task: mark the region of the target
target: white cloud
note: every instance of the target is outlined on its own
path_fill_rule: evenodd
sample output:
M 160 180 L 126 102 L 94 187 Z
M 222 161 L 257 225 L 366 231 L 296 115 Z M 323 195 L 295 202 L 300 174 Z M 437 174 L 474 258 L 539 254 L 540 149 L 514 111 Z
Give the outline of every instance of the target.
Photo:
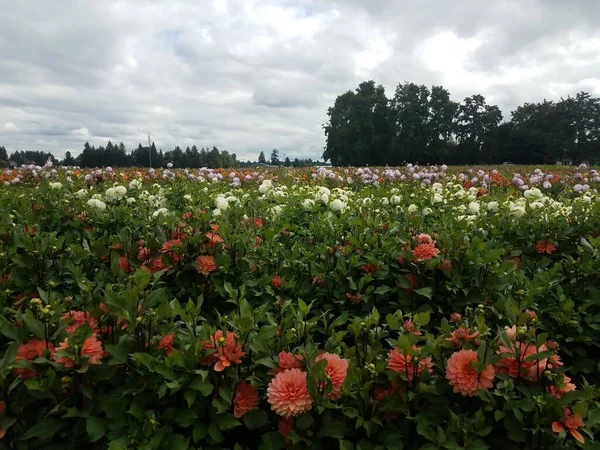
M 84 127 L 80 127 L 82 128 L 76 129 L 71 131 L 71 135 L 78 136 L 80 136 L 86 138 L 90 136 L 88 128 Z
M 0 50 L 3 66 L 0 76 L 0 124 L 5 124 L 1 143 L 11 150 L 38 148 L 62 156 L 66 150 L 79 154 L 86 140 L 95 145 L 122 141 L 131 149 L 150 135 L 164 151 L 179 145 L 217 146 L 254 160 L 260 151 L 278 148 L 290 157 L 320 157 L 325 141 L 321 126 L 327 119 L 326 112 L 337 96 L 369 78 L 385 85 L 389 97 L 398 82 L 411 81 L 425 85 L 443 84 L 457 101 L 478 92 L 499 104 L 506 118 L 517 104 L 570 95 L 582 89 L 600 96 L 600 84 L 597 69 L 600 59 L 599 9 L 594 0 L 567 3 L 551 0 L 494 2 L 426 0 L 419 2 L 344 0 L 231 0 L 151 2 L 82 2 L 71 0 L 52 3 L 22 0 L 6 5 L 0 18 Z

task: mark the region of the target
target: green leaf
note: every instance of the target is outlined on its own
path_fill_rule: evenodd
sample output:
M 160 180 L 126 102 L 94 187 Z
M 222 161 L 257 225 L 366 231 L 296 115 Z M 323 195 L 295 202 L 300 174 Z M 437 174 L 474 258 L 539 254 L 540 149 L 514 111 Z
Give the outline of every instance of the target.
M 417 428 L 417 432 L 422 436 L 434 443 L 437 443 L 436 434 L 432 427 L 431 427 L 423 421 L 425 420 L 419 420 L 418 423 Z
M 188 390 L 184 393 L 184 397 L 189 408 L 193 405 L 196 399 L 196 392 L 192 390 Z
M 211 423 L 209 427 L 208 428 L 208 433 L 212 439 L 219 443 L 220 442 L 222 442 L 224 438 L 222 433 L 219 428 L 215 423 Z
M 269 423 L 268 417 L 266 412 L 262 409 L 257 408 L 250 411 L 243 415 L 242 419 L 247 428 L 253 430 L 264 426 Z
M 277 329 L 277 325 L 264 325 L 259 329 L 258 334 L 258 339 L 261 340 L 267 340 L 272 338 L 276 335 Z
M 26 440 L 34 438 L 38 438 L 42 440 L 48 439 L 52 437 L 59 431 L 63 424 L 58 420 L 54 418 L 43 418 L 30 428 L 28 430 L 21 438 L 22 440 Z
M 39 339 L 45 339 L 45 334 L 44 327 L 43 323 L 34 318 L 33 314 L 32 314 L 31 310 L 27 310 L 23 315 L 22 318 L 26 329 L 35 335 Z
M 426 312 L 421 312 L 415 315 L 415 320 L 418 324 L 422 326 L 426 326 L 430 321 L 430 312 L 428 311 L 424 311 Z
M 234 417 L 232 413 L 217 415 L 214 419 L 214 423 L 218 426 L 220 430 L 228 430 L 236 427 L 241 425 L 238 419 Z
M 203 381 L 204 380 L 200 377 L 196 377 L 189 386 L 189 388 L 198 391 L 205 397 L 209 396 L 212 392 L 214 387 L 211 383 Z
M 306 413 L 304 414 L 303 414 L 299 417 L 298 418 L 296 422 L 296 427 L 301 430 L 305 430 L 309 428 L 314 422 L 314 418 L 310 414 Z
M 327 437 L 331 437 L 337 439 L 343 439 L 346 433 L 346 429 L 344 423 L 340 421 L 333 419 L 330 413 L 326 412 L 323 416 L 320 432 L 321 436 Z
M 18 351 L 19 346 L 17 342 L 12 342 L 6 349 L 6 351 L 1 361 L 0 362 L 0 367 L 1 369 L 5 369 L 9 365 L 14 362 L 15 359 Z
M 108 446 L 108 450 L 128 450 L 128 442 L 126 438 L 119 438 L 119 439 L 111 441 Z
M 415 292 L 419 295 L 420 295 L 429 299 L 431 299 L 433 294 L 433 289 L 430 287 L 425 287 L 415 290 Z
M 394 315 L 390 314 L 386 314 L 386 322 L 388 326 L 391 330 L 396 331 L 401 329 L 401 324 L 399 318 Z
M 525 442 L 526 438 L 524 429 L 522 421 L 518 420 L 515 416 L 511 414 L 506 414 L 503 421 L 506 430 L 508 431 L 508 436 L 512 441 L 519 442 Z
M 205 424 L 201 422 L 197 422 L 193 429 L 192 436 L 193 434 L 193 439 L 196 444 L 200 443 L 208 433 L 208 428 Z
M 299 308 L 303 315 L 303 317 L 305 317 L 307 316 L 309 312 L 309 308 L 306 304 L 302 299 L 298 298 L 298 304 Z
M 106 345 L 106 349 L 110 354 L 109 365 L 119 365 L 126 364 L 128 359 L 128 352 L 124 346 L 120 345 Z
M 91 442 L 95 442 L 102 438 L 105 434 L 104 420 L 93 416 L 87 418 L 86 424 L 86 428 L 87 432 L 90 437 Z

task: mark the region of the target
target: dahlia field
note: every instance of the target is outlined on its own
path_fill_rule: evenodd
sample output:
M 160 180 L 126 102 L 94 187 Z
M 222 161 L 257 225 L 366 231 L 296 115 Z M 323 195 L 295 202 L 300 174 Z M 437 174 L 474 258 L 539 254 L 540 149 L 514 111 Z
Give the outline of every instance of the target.
M 50 164 L 0 171 L 0 448 L 13 449 L 364 449 L 598 449 L 600 433 L 600 174 L 590 167 L 428 167 L 211 170 L 55 168 Z

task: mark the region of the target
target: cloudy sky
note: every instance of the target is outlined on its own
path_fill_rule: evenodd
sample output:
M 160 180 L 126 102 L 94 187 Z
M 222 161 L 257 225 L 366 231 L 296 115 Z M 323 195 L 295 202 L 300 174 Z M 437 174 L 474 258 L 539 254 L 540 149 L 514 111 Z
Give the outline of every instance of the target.
M 326 111 L 338 95 L 370 78 L 385 86 L 389 97 L 398 83 L 405 81 L 446 86 L 456 101 L 478 92 L 500 106 L 506 119 L 517 104 L 558 98 L 584 90 L 600 96 L 600 3 L 596 0 L 432 0 L 410 1 L 388 0 L 210 0 L 178 1 L 0 0 L 0 144 L 11 150 L 45 150 L 61 156 L 68 150 L 78 154 L 86 140 L 95 145 L 123 141 L 129 149 L 150 136 L 165 151 L 176 145 L 216 146 L 236 153 L 240 159 L 256 159 L 259 151 L 275 148 L 288 157 L 320 157 L 325 142 L 321 126 L 327 120 Z

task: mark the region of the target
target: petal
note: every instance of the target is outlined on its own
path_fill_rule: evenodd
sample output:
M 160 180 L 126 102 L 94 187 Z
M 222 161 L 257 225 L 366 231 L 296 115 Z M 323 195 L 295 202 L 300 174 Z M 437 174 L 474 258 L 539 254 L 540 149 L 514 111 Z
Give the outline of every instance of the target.
M 562 432 L 563 430 L 563 426 L 561 422 L 557 421 L 556 421 L 552 423 L 552 428 L 553 432 L 558 433 Z
M 574 428 L 571 428 L 569 431 L 574 438 L 581 443 L 584 443 L 584 439 L 582 435 Z

